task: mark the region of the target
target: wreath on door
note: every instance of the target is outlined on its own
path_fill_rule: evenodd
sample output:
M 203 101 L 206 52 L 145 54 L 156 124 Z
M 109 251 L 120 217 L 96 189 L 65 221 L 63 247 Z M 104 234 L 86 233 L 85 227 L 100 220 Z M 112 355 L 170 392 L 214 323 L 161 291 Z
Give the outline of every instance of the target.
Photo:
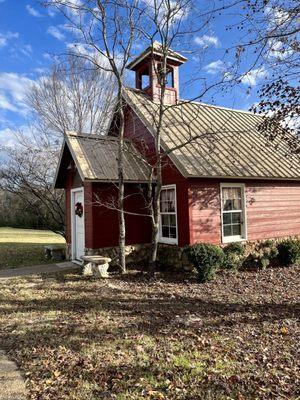
M 83 213 L 83 206 L 81 202 L 77 202 L 75 205 L 75 215 L 76 215 L 80 217 L 82 217 Z

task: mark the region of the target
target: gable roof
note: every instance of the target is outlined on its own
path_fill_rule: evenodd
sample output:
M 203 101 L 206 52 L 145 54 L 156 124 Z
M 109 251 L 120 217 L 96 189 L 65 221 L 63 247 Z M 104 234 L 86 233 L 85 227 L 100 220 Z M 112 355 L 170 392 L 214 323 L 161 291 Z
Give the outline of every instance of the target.
M 65 174 L 63 162 L 67 157 L 67 152 L 70 152 L 82 181 L 93 181 L 118 182 L 118 139 L 110 136 L 88 135 L 77 134 L 74 132 L 66 132 L 63 144 L 54 182 L 54 188 L 64 188 L 64 179 Z M 130 141 L 125 141 L 124 146 L 125 150 L 124 155 L 124 178 L 125 182 L 148 182 L 149 170 L 147 166 L 142 160 L 139 154 Z
M 279 138 L 271 142 L 258 129 L 258 125 L 262 121 L 262 117 L 249 112 L 229 109 L 195 102 L 181 101 L 177 106 L 165 106 L 162 131 L 162 148 L 167 152 L 176 147 L 176 149 L 168 154 L 171 160 L 184 177 L 236 178 L 279 179 L 300 180 L 300 160 L 296 155 L 290 154 L 287 143 Z M 154 128 L 158 120 L 158 104 L 154 102 L 140 90 L 134 89 L 126 89 L 124 98 L 151 133 L 155 133 Z
M 128 69 L 132 70 L 136 70 L 140 64 L 143 60 L 151 55 L 156 55 L 160 56 L 164 53 L 163 52 L 162 44 L 156 41 L 154 41 L 152 45 L 151 45 L 147 48 L 139 55 L 132 60 L 126 67 Z M 169 60 L 173 60 L 175 62 L 179 65 L 184 64 L 187 60 L 187 58 L 176 52 L 171 49 L 168 49 L 168 53 L 167 57 Z

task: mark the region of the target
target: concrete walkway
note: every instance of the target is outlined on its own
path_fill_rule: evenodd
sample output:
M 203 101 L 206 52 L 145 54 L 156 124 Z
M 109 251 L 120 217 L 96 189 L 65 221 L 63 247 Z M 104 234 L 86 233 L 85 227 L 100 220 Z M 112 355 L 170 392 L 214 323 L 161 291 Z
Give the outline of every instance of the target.
M 82 268 L 80 266 L 74 263 L 70 262 L 62 262 L 64 263 L 50 264 L 33 266 L 17 268 L 4 270 L 0 270 L 0 282 L 6 280 L 24 276 L 39 274 L 60 272 L 68 270 L 78 269 Z
M 20 373 L 16 364 L 8 359 L 4 351 L 0 350 L 0 400 L 25 400 L 27 392 L 24 380 Z

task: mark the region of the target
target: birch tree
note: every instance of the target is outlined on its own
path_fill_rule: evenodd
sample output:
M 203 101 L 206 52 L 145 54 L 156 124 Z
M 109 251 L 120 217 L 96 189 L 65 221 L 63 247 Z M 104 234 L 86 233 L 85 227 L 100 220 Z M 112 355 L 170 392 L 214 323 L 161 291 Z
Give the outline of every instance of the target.
M 67 21 L 68 28 L 73 32 L 78 41 L 69 53 L 83 59 L 98 70 L 104 71 L 113 75 L 116 82 L 116 90 L 115 113 L 119 141 L 118 152 L 118 205 L 119 227 L 119 259 L 120 269 L 122 273 L 126 273 L 125 247 L 126 231 L 124 209 L 124 109 L 123 94 L 125 83 L 125 69 L 131 54 L 131 49 L 133 44 L 138 38 L 138 27 L 142 12 L 138 7 L 139 0 L 106 1 L 92 0 L 81 2 L 77 2 L 66 0 L 51 0 L 43 3 L 49 7 L 55 7 L 63 14 Z

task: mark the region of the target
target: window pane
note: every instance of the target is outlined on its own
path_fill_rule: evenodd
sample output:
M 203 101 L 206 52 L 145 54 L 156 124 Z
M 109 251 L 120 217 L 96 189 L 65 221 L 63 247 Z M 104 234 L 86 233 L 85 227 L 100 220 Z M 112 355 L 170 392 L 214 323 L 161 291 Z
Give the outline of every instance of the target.
M 223 226 L 224 237 L 225 236 L 232 236 L 232 234 L 231 225 L 227 225 Z
M 241 225 L 239 224 L 235 224 L 237 225 L 232 225 L 232 232 L 233 236 L 241 235 Z
M 170 222 L 169 224 L 169 215 L 161 215 L 162 221 L 162 226 L 169 226 Z
M 164 201 L 162 202 L 161 203 L 161 212 L 168 212 L 168 202 Z
M 164 188 L 161 192 L 161 199 L 162 203 L 163 201 L 167 201 L 167 190 L 165 189 Z
M 223 210 L 225 211 L 229 211 L 233 209 L 233 204 L 231 203 L 233 203 L 232 199 L 226 199 L 228 200 L 224 200 L 223 206 Z
M 241 213 L 239 212 L 237 213 L 232 213 L 232 223 L 239 223 L 240 225 L 241 221 Z
M 176 232 L 176 227 L 170 227 L 170 238 L 176 238 L 177 237 Z
M 232 209 L 237 210 L 241 210 L 242 204 L 241 205 L 241 200 L 240 198 L 238 199 L 233 199 L 232 202 Z
M 226 224 L 231 224 L 231 213 L 224 213 L 223 216 L 223 222 L 224 226 Z
M 241 209 L 242 204 L 241 203 L 241 188 L 237 187 L 227 187 L 222 189 L 223 205 L 223 210 L 227 211 Z
M 167 191 L 168 207 L 168 212 L 175 212 L 175 190 L 173 189 L 168 189 Z
M 171 214 L 173 215 L 169 215 L 170 219 L 169 222 L 170 220 L 170 226 L 176 227 L 176 218 L 175 214 Z
M 168 238 L 169 236 L 169 227 L 162 226 L 162 237 L 164 237 Z

